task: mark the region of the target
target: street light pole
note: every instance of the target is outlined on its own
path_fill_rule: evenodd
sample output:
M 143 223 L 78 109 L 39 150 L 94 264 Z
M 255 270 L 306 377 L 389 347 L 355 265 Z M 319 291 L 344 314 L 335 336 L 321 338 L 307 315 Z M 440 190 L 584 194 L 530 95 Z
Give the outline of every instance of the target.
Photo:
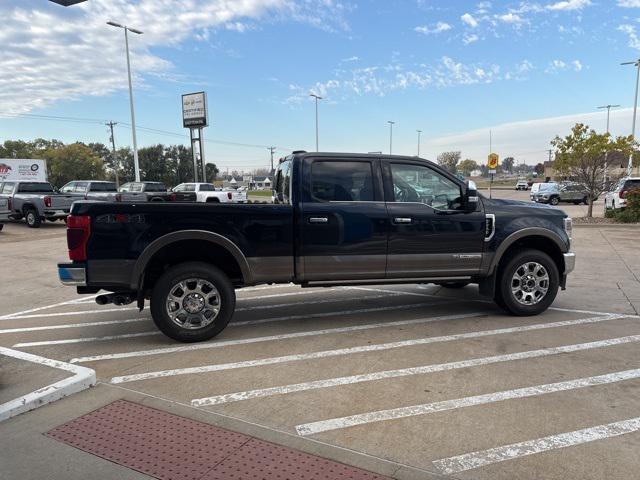
M 313 93 L 311 93 L 310 96 L 315 98 L 315 116 L 316 138 L 316 152 L 320 151 L 319 150 L 319 141 L 318 136 L 319 138 L 318 123 L 318 100 L 322 100 L 320 99 L 324 98 Z
M 136 132 L 135 117 L 131 71 L 129 50 L 128 35 L 128 31 L 140 35 L 144 32 L 110 21 L 107 24 L 114 27 L 123 29 L 125 34 L 125 40 L 126 54 L 128 78 L 129 94 L 131 116 L 132 128 L 133 152 L 134 159 L 135 179 L 136 183 L 140 181 L 140 173 L 138 156 Z
M 420 157 L 420 138 L 422 131 L 420 130 L 416 130 L 418 135 L 417 152 L 417 157 Z
M 596 107 L 599 109 L 607 109 L 606 132 L 608 135 L 610 132 L 610 114 L 611 108 L 616 108 L 621 106 L 617 105 L 608 104 L 608 105 Z M 603 187 L 606 186 L 607 179 L 608 175 L 608 150 L 605 154 L 604 174 L 603 177 Z
M 392 149 L 393 131 L 393 125 L 396 123 L 393 121 L 389 121 L 387 122 L 390 126 L 390 156 L 392 153 Z
M 620 65 L 634 65 L 637 70 L 635 91 L 634 108 L 632 126 L 632 140 L 635 140 L 636 121 L 637 117 L 638 96 L 638 92 L 640 81 L 640 59 L 630 62 L 625 62 Z M 629 157 L 627 173 L 630 177 L 632 171 L 633 163 L 633 151 Z

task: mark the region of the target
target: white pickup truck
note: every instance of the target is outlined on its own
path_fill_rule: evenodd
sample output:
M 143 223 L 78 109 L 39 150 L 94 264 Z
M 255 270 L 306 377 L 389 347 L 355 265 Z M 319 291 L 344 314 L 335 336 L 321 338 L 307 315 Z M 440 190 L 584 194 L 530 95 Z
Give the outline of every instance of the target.
M 187 192 L 196 192 L 196 202 L 207 203 L 242 203 L 246 202 L 247 198 L 246 192 L 243 192 L 234 190 L 222 191 L 216 189 L 215 185 L 208 183 L 182 183 L 172 189 L 172 191 L 176 193 Z

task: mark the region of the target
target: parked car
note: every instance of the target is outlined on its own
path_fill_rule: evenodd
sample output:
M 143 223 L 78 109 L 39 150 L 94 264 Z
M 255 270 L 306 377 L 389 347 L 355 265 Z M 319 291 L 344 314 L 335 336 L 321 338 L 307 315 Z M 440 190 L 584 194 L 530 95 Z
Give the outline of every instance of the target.
M 588 204 L 588 193 L 584 187 L 577 183 L 563 183 L 549 182 L 540 184 L 538 191 L 534 194 L 532 200 L 539 203 L 547 203 L 553 205 L 557 205 L 561 202 L 569 202 L 577 205 L 581 203 Z
M 515 188 L 515 190 L 522 190 L 526 191 L 529 189 L 529 185 L 526 179 L 521 179 L 517 181 Z
M 543 183 L 539 182 L 535 182 L 537 183 L 533 183 L 530 187 L 530 200 L 533 201 L 534 199 L 535 194 L 537 194 L 541 185 L 543 185 Z
M 605 210 L 625 208 L 627 202 L 626 195 L 631 190 L 640 188 L 640 177 L 625 177 L 615 184 L 613 186 L 605 195 L 604 206 Z
M 116 197 L 118 191 L 115 182 L 90 180 L 88 181 L 72 181 L 63 186 L 60 190 L 61 193 L 72 195 L 74 198 L 79 199 L 105 201 L 115 201 Z
M 10 198 L 0 198 L 0 232 L 3 228 L 5 223 L 9 220 L 9 216 L 11 212 L 10 203 Z
M 207 203 L 231 203 L 233 200 L 233 196 L 232 192 L 225 192 L 216 189 L 215 185 L 208 183 L 182 183 L 171 190 L 177 194 L 185 194 L 190 193 L 193 197 L 192 201 Z
M 275 204 L 215 204 L 189 203 L 168 205 L 161 203 L 129 204 L 77 201 L 66 226 L 70 261 L 57 265 L 62 283 L 76 286 L 79 294 L 110 292 L 96 297 L 98 304 L 137 302 L 140 309 L 149 298 L 153 320 L 160 330 L 173 339 L 186 342 L 207 340 L 222 332 L 235 311 L 235 289 L 257 284 L 294 282 L 305 287 L 363 284 L 436 283 L 453 289 L 477 282 L 481 294 L 495 300 L 498 305 L 513 315 L 536 315 L 547 309 L 575 266 L 575 254 L 570 251 L 572 222 L 562 210 L 510 200 L 492 200 L 479 195 L 472 180 L 466 183 L 435 164 L 415 157 L 297 152 L 281 161 L 275 174 Z
M 148 201 L 152 202 L 165 201 L 169 201 L 175 199 L 165 185 L 160 182 L 143 181 L 141 182 L 129 182 L 122 185 L 118 191 L 118 195 L 115 196 L 116 201 L 129 202 L 143 202 Z
M 63 220 L 68 216 L 74 197 L 70 195 L 57 193 L 54 187 L 48 182 L 5 182 L 0 185 L 0 198 L 8 199 L 11 212 L 10 218 L 17 219 L 25 218 L 27 225 L 32 228 L 38 228 L 45 219 L 50 221 Z

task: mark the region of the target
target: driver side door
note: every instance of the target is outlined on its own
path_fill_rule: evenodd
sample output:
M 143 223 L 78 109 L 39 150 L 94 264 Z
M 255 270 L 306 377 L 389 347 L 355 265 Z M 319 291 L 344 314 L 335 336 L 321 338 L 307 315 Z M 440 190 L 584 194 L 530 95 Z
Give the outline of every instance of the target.
M 419 277 L 447 277 L 475 275 L 479 272 L 483 256 L 485 215 L 481 204 L 471 213 L 463 208 L 463 187 L 457 182 L 423 162 L 397 161 L 384 161 L 385 196 L 390 227 L 386 278 Z

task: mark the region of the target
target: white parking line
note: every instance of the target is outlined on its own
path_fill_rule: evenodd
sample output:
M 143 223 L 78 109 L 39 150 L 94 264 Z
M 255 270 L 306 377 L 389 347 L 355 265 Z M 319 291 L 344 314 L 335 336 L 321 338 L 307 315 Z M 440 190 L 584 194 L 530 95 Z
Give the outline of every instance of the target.
M 0 346 L 0 355 L 4 355 L 18 359 L 70 372 L 72 376 L 7 402 L 0 405 L 0 421 L 4 420 L 47 404 L 95 385 L 96 379 L 95 371 L 89 368 L 58 361 L 6 348 Z
M 97 337 L 88 337 L 69 339 L 42 341 L 20 343 L 13 345 L 13 348 L 18 348 L 53 345 L 69 344 L 104 341 L 115 340 L 119 339 L 132 338 L 161 335 L 163 333 L 155 329 L 154 331 L 136 333 L 113 335 Z
M 40 331 L 75 328 L 80 328 L 90 326 L 96 326 L 134 323 L 151 320 L 148 318 L 133 318 L 135 319 L 113 320 L 107 321 L 89 322 L 70 324 L 53 325 L 34 327 L 24 327 L 8 329 L 0 329 L 0 334 L 7 334 L 27 332 Z
M 431 463 L 443 474 L 453 474 L 505 461 L 553 450 L 574 446 L 640 431 L 640 417 L 630 419 L 554 435 L 498 447 L 437 460 Z
M 640 335 L 586 343 L 561 346 L 472 359 L 467 360 L 384 371 L 312 381 L 267 388 L 236 392 L 191 400 L 191 405 L 196 406 L 215 405 L 252 399 L 298 392 L 373 381 L 452 370 L 546 356 L 605 347 L 627 343 L 640 341 Z
M 404 418 L 492 403 L 513 399 L 526 398 L 545 394 L 614 383 L 622 381 L 640 378 L 640 368 L 601 375 L 554 383 L 501 391 L 486 394 L 436 402 L 365 413 L 303 424 L 296 426 L 296 430 L 299 435 L 305 436 L 354 426 Z M 640 336 L 634 336 L 633 341 L 640 341 Z
M 92 361 L 144 356 L 159 354 L 214 348 L 218 348 L 231 345 L 237 345 L 293 338 L 348 332 L 375 328 L 390 327 L 415 323 L 422 323 L 433 321 L 429 317 L 411 320 L 370 324 L 334 328 L 267 336 L 235 340 L 219 341 L 156 349 L 76 358 L 72 359 L 70 363 L 79 363 Z M 332 316 L 348 315 L 356 313 L 405 309 L 409 309 L 432 304 L 416 304 L 403 306 L 385 307 L 337 312 L 327 312 L 318 314 L 278 317 L 242 322 L 233 322 L 228 326 L 240 326 L 297 319 L 303 319 Z M 481 313 L 450 315 L 445 318 L 465 318 L 469 316 L 481 316 Z
M 66 301 L 44 306 L 21 311 L 6 315 L 0 316 L 0 320 L 9 320 L 14 318 L 20 315 L 27 314 L 57 307 L 67 305 L 83 302 L 91 298 L 94 298 L 98 295 L 93 295 L 89 297 L 83 297 L 76 299 Z
M 97 309 L 80 311 L 62 312 L 43 314 L 22 315 L 9 317 L 0 318 L 0 320 L 6 320 L 4 321 L 24 319 L 39 318 L 46 318 L 68 316 L 73 316 L 91 314 L 105 313 L 138 310 L 138 307 L 121 307 L 117 308 Z
M 252 367 L 338 356 L 400 348 L 412 346 L 454 341 L 462 339 L 477 338 L 508 333 L 520 332 L 565 326 L 606 321 L 615 319 L 611 316 L 592 318 L 508 328 L 493 330 L 488 330 L 436 337 L 429 337 L 379 344 L 361 346 L 299 354 L 230 363 L 142 373 L 112 378 L 111 383 L 121 383 L 172 376 Z M 448 317 L 437 317 L 429 319 L 417 319 L 412 322 L 430 322 L 444 320 Z M 479 313 L 475 313 L 464 316 L 450 316 L 449 319 L 464 318 L 483 315 Z M 390 326 L 390 324 L 373 324 L 379 326 Z M 208 347 L 216 346 L 221 344 L 212 344 Z M 79 358 L 71 361 L 79 361 Z

